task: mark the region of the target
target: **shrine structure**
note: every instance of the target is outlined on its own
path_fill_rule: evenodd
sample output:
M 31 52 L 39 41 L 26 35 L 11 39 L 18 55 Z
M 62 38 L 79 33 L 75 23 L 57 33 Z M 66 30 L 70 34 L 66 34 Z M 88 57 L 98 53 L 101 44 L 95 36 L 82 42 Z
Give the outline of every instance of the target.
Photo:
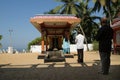
M 55 49 L 60 50 L 62 49 L 62 46 L 63 36 L 67 36 L 69 38 L 71 30 L 80 23 L 81 19 L 76 17 L 77 16 L 72 15 L 60 14 L 40 14 L 42 15 L 37 15 L 31 18 L 30 21 L 34 26 L 41 34 L 42 39 L 41 46 L 42 46 L 41 49 L 43 54 L 45 51 L 51 51 Z
M 120 11 L 115 19 L 113 19 L 112 25 L 111 25 L 114 31 L 113 43 L 114 53 L 115 54 L 120 54 Z

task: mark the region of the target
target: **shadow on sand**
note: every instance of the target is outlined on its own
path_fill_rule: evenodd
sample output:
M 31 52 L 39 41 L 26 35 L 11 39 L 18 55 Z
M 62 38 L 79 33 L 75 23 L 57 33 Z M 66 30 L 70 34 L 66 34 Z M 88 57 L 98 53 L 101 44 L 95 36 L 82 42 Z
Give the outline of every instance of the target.
M 54 62 L 54 63 L 36 64 L 32 64 L 18 65 L 14 65 L 8 64 L 0 65 L 0 80 L 120 80 L 120 75 L 119 77 L 120 69 L 120 65 L 111 65 L 110 72 L 110 74 L 108 75 L 102 75 L 97 73 L 100 67 L 100 61 L 98 60 L 94 60 L 94 63 L 92 63 L 91 62 L 92 66 L 87 65 L 90 64 L 90 63 L 80 63 L 82 64 L 74 63 L 58 63 Z M 80 65 L 78 66 L 72 66 L 74 65 Z

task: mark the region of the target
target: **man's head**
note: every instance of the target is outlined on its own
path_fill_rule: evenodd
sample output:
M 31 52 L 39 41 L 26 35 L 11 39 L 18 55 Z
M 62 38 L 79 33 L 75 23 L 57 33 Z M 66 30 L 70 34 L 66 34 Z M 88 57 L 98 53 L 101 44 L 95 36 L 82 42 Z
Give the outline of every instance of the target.
M 105 18 L 101 18 L 101 25 L 107 25 L 107 18 L 103 17 Z
M 78 34 L 82 34 L 82 32 L 80 31 L 78 31 Z

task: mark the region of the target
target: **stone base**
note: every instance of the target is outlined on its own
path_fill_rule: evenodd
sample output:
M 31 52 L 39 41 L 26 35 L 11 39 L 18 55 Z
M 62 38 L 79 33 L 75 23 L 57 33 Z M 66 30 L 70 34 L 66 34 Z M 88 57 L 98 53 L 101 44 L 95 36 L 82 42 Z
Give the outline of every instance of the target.
M 65 58 L 62 52 L 63 51 L 48 51 L 45 57 L 44 62 L 60 62 L 65 61 Z

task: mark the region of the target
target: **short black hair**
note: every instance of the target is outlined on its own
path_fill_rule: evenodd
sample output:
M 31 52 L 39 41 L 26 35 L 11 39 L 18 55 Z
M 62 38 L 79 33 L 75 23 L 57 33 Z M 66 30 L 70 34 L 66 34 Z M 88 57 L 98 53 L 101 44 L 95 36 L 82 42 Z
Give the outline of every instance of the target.
M 109 20 L 105 17 L 104 17 L 102 18 L 101 19 L 101 24 L 102 26 L 106 25 L 110 25 L 110 24 Z
M 103 17 L 105 18 L 101 18 L 101 23 L 107 23 L 107 18 Z
M 78 34 L 82 34 L 82 31 L 78 31 Z

